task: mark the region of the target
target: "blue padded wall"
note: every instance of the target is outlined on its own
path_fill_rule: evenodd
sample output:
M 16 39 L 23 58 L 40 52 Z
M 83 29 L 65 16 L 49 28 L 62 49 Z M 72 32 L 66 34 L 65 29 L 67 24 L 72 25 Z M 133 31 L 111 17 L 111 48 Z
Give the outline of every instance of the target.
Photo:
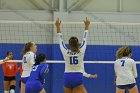
M 115 86 L 113 85 L 114 75 L 114 71 L 113 64 L 85 64 L 85 68 L 86 72 L 94 74 L 97 73 L 99 77 L 96 79 L 90 79 L 84 78 L 84 84 L 88 92 L 89 93 L 115 93 Z M 88 45 L 86 51 L 84 60 L 89 61 L 113 61 L 116 59 L 115 56 L 116 49 L 117 50 L 120 46 L 99 45 L 98 45 Z M 50 72 L 49 72 L 47 77 L 46 78 L 46 82 L 45 86 L 44 86 L 47 92 L 48 93 L 63 93 L 63 78 L 64 68 L 64 64 L 59 64 L 53 63 L 55 64 L 49 64 Z M 52 44 L 54 45 L 48 44 L 39 44 L 38 46 L 38 50 L 37 54 L 40 53 L 44 53 L 47 55 L 47 59 L 50 60 L 63 60 L 63 57 L 60 51 L 59 46 L 58 44 Z M 22 49 L 23 45 L 24 44 L 0 44 L 0 59 L 3 59 L 5 56 L 7 51 L 12 50 L 14 53 L 14 59 L 16 59 L 21 60 L 22 56 L 20 53 Z M 133 56 L 134 60 L 139 61 L 140 61 L 140 56 L 139 58 L 140 51 L 140 47 L 138 46 L 129 46 L 131 47 L 133 52 Z M 1 76 L 0 83 L 0 93 L 3 93 L 3 73 L 0 64 L 0 78 Z M 140 75 L 140 65 L 137 65 L 137 67 L 139 75 Z M 19 73 L 17 76 L 17 84 L 18 86 L 19 77 Z M 17 92 L 15 93 L 19 93 L 19 87 L 16 88 Z M 138 83 L 138 87 L 140 91 L 140 83 Z M 138 77 L 137 81 L 140 82 L 140 78 Z

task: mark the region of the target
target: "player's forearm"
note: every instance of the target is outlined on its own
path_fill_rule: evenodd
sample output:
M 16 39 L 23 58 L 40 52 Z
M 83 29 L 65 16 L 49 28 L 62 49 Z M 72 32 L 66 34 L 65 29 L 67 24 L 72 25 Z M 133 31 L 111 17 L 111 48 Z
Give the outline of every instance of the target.
M 3 64 L 5 62 L 2 60 L 0 60 L 0 64 Z
M 85 26 L 85 30 L 89 30 L 89 26 Z
M 138 76 L 137 71 L 136 69 L 133 73 L 135 78 L 139 77 Z
M 83 76 L 87 78 L 90 78 L 90 75 L 92 75 L 85 72 L 83 72 Z
M 135 78 L 139 77 L 138 76 L 136 72 L 135 74 Z
M 135 62 L 133 62 L 133 74 L 136 79 L 138 75 L 137 73 L 137 70 Z
M 0 64 L 2 64 L 6 61 L 8 60 L 4 59 L 2 60 L 0 60 Z
M 60 32 L 61 33 L 57 33 L 58 38 L 59 40 L 60 45 L 61 44 L 63 40 L 62 37 L 62 33 Z
M 83 36 L 83 41 L 86 41 L 86 39 L 88 35 L 88 30 L 85 30 Z
M 57 33 L 61 33 L 60 28 L 61 27 L 56 27 Z

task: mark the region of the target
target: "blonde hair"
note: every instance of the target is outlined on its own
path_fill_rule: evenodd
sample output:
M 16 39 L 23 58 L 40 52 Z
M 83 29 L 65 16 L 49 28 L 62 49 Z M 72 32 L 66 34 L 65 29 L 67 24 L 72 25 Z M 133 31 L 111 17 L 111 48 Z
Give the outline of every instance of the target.
M 34 42 L 29 41 L 31 42 L 26 43 L 23 48 L 21 54 L 23 54 L 23 55 L 30 51 L 30 47 L 32 47 L 33 43 Z
M 127 57 L 131 54 L 131 50 L 128 46 L 124 46 L 120 48 L 119 48 L 116 53 L 117 60 L 118 59 L 119 59 L 126 56 Z

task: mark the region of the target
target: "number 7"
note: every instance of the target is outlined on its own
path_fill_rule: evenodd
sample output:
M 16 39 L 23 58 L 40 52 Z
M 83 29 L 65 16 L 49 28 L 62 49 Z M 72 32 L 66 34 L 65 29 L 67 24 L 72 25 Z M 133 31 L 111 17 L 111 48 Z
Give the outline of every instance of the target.
M 121 66 L 124 67 L 125 61 L 126 60 L 121 60 L 122 64 Z

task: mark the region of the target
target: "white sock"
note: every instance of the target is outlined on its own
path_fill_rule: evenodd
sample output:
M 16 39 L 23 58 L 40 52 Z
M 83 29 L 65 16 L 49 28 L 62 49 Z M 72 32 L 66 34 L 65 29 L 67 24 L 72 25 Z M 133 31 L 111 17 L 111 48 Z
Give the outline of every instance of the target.
M 15 93 L 15 91 L 16 90 L 12 89 L 11 88 L 10 93 Z
M 4 91 L 4 93 L 9 93 L 9 91 Z

